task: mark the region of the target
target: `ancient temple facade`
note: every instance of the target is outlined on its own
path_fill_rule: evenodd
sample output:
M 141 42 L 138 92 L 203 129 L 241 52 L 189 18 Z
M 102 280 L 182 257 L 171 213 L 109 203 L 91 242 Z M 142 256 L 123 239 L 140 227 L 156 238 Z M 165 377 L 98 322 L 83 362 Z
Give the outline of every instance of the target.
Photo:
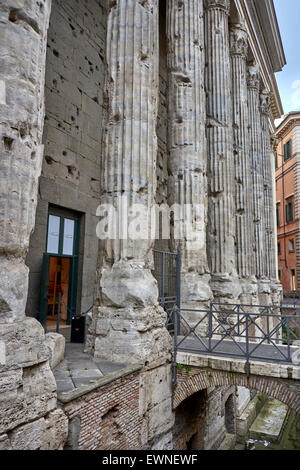
M 181 303 L 190 309 L 206 308 L 212 300 L 225 303 L 278 304 L 282 295 L 278 279 L 274 184 L 275 166 L 271 137 L 274 132 L 274 122 L 283 112 L 274 74 L 283 68 L 285 61 L 273 0 L 39 0 L 4 0 L 0 6 L 0 127 L 1 131 L 0 194 L 0 404 L 0 445 L 4 448 L 29 448 L 32 436 L 39 440 L 39 448 L 63 448 L 68 434 L 68 417 L 57 403 L 56 386 L 49 364 L 43 330 L 55 322 L 56 292 L 61 289 L 61 321 L 68 325 L 74 315 L 89 311 L 84 349 L 94 357 L 105 360 L 139 365 L 139 396 L 140 448 L 184 448 L 182 432 L 184 408 L 176 416 L 172 407 L 171 364 L 172 340 L 165 326 L 166 314 L 159 304 L 157 282 L 153 275 L 153 249 L 174 250 L 180 242 L 182 257 Z M 224 425 L 221 409 L 229 390 L 211 389 L 208 393 L 210 424 L 206 424 L 205 448 L 217 447 Z M 146 234 L 135 238 L 125 217 L 114 219 L 114 237 L 101 237 L 99 223 L 109 210 L 119 208 L 121 204 L 141 208 L 129 216 L 141 220 L 136 229 Z M 174 207 L 181 208 L 171 219 L 170 237 L 160 237 L 165 224 L 152 216 L 155 207 Z M 182 227 L 190 227 L 197 244 L 190 239 L 188 231 L 176 232 L 174 221 Z M 239 389 L 240 404 L 246 402 L 245 391 Z

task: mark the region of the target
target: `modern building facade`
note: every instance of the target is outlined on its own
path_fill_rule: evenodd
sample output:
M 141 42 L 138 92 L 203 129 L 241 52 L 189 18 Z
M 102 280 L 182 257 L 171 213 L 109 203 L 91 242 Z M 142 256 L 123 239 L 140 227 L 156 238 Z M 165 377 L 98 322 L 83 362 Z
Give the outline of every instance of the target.
M 299 170 L 298 155 L 300 151 L 299 141 L 300 131 L 300 112 L 292 112 L 287 114 L 275 133 L 277 141 L 276 166 L 276 204 L 278 248 L 278 275 L 283 287 L 283 291 L 297 291 L 300 289 L 299 270 L 300 244 L 299 221 Z
M 154 248 L 173 250 L 180 241 L 182 252 L 181 305 L 192 308 L 207 307 L 211 300 L 227 303 L 279 304 L 282 289 L 277 279 L 274 181 L 275 167 L 270 137 L 275 131 L 274 122 L 283 112 L 274 74 L 283 68 L 285 59 L 272 0 L 67 0 L 19 1 L 5 0 L 0 6 L 1 109 L 0 214 L 0 336 L 9 357 L 0 367 L 0 376 L 5 378 L 2 409 L 0 435 L 3 448 L 30 448 L 33 433 L 42 448 L 63 448 L 66 438 L 67 416 L 57 404 L 56 390 L 49 364 L 42 325 L 48 330 L 57 320 L 58 298 L 61 306 L 61 325 L 68 324 L 72 316 L 89 310 L 85 348 L 94 358 L 138 366 L 128 387 L 134 388 L 137 441 L 115 445 L 143 448 L 185 448 L 201 426 L 201 445 L 207 449 L 219 447 L 225 435 L 224 405 L 241 413 L 249 400 L 249 390 L 233 387 L 210 387 L 198 400 L 199 417 L 191 428 L 185 403 L 178 411 L 172 409 L 171 356 L 172 340 L 165 326 L 166 314 L 159 304 L 157 282 L 152 273 Z M 115 237 L 99 237 L 100 223 L 108 210 L 117 208 L 121 198 L 129 205 L 136 204 L 140 209 L 129 216 L 148 234 L 134 239 L 127 224 L 114 220 Z M 157 204 L 185 208 L 173 218 L 184 227 L 190 227 L 197 240 L 196 248 L 185 231 L 181 235 L 172 230 L 169 238 L 156 237 L 151 210 Z M 118 415 L 120 408 L 116 404 L 109 415 Z M 187 207 L 197 210 L 189 217 Z M 191 314 L 190 321 L 197 321 L 197 315 Z

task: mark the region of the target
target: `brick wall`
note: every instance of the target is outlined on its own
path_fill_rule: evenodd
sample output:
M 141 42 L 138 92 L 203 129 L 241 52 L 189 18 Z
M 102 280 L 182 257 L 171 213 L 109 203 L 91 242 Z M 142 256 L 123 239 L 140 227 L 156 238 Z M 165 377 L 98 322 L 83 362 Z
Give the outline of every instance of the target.
M 141 449 L 140 437 L 141 419 L 139 416 L 139 372 L 117 380 L 106 386 L 97 389 L 65 405 L 64 410 L 70 421 L 77 417 L 77 422 L 81 421 L 78 436 L 78 449 L 83 450 L 102 450 L 106 449 L 115 450 L 126 450 Z
M 178 382 L 174 394 L 174 409 L 187 398 L 197 392 L 212 387 L 224 387 L 232 385 L 240 386 L 255 390 L 274 398 L 282 402 L 300 414 L 300 386 L 297 380 L 284 379 L 272 377 L 254 375 L 250 375 L 249 380 L 245 374 L 217 370 L 207 369 L 201 369 L 193 367 L 188 375 L 185 370 L 178 372 Z

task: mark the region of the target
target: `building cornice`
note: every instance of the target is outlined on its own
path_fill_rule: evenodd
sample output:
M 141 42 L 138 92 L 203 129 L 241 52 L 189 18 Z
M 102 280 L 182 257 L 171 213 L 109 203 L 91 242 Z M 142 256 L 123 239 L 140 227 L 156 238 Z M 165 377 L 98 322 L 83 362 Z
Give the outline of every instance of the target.
M 284 119 L 277 128 L 275 134 L 276 137 L 282 139 L 286 135 L 291 132 L 291 131 L 296 125 L 300 125 L 300 111 L 294 111 L 287 114 Z
M 235 4 L 240 16 L 245 22 L 249 37 L 249 44 L 254 57 L 255 62 L 259 64 L 264 88 L 271 92 L 271 103 L 270 101 L 272 116 L 273 120 L 281 117 L 284 112 L 275 76 L 275 72 L 280 72 L 286 63 L 286 60 L 283 48 L 275 10 L 273 0 L 234 0 Z M 275 131 L 274 127 L 271 131 Z

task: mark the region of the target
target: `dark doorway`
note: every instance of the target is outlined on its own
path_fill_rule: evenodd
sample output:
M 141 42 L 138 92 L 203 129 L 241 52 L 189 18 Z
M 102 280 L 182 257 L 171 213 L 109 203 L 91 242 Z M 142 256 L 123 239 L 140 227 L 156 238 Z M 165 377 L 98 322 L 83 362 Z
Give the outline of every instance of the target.
M 178 450 L 203 450 L 205 447 L 206 419 L 207 405 L 207 390 L 202 390 L 189 397 L 178 406 L 175 411 L 175 422 L 173 434 L 174 438 L 175 448 Z
M 46 251 L 43 256 L 40 309 L 40 320 L 46 329 L 54 330 L 53 328 L 71 324 L 72 317 L 76 314 L 78 271 L 79 231 L 79 216 L 67 212 L 61 209 L 55 208 L 49 209 L 47 235 Z
M 225 404 L 225 426 L 227 433 L 234 434 L 235 434 L 235 403 L 234 396 L 232 393 L 228 398 Z

